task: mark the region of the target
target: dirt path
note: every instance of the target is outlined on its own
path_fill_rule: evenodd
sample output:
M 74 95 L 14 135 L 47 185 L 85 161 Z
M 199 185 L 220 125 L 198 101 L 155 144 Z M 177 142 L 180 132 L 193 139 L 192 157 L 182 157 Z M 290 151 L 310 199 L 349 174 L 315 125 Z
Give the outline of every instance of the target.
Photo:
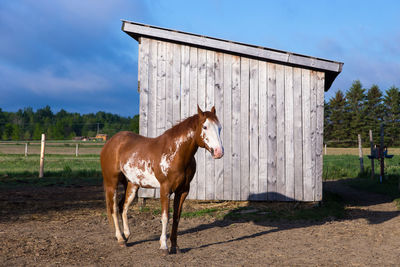
M 271 265 L 276 266 L 313 265 L 338 266 L 361 265 L 398 265 L 400 261 L 400 220 L 399 213 L 389 199 L 380 195 L 370 194 L 352 189 L 341 182 L 326 182 L 324 189 L 341 194 L 348 205 L 346 217 L 341 220 L 327 219 L 321 222 L 305 221 L 283 221 L 243 222 L 218 219 L 208 216 L 181 220 L 178 240 L 183 253 L 178 255 L 161 256 L 158 250 L 158 241 L 161 228 L 159 216 L 151 213 L 139 213 L 132 209 L 130 221 L 132 235 L 126 248 L 120 248 L 114 240 L 105 216 L 103 194 L 101 186 L 81 187 L 47 187 L 39 189 L 30 188 L 10 190 L 0 189 L 0 266 L 41 265 L 72 265 L 147 266 L 174 265 L 205 266 Z

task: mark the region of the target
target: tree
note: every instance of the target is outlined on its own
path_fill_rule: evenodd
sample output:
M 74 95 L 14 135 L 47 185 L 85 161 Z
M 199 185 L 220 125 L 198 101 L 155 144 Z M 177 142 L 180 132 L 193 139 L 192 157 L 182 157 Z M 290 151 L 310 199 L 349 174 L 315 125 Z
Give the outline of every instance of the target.
M 373 130 L 375 136 L 378 136 L 380 129 L 380 125 L 384 118 L 384 107 L 382 103 L 382 93 L 377 85 L 372 85 L 370 89 L 368 90 L 364 107 L 365 113 L 365 127 L 364 132 L 369 132 L 370 129 Z
M 32 137 L 33 140 L 41 140 L 41 134 L 44 133 L 42 126 L 38 123 L 35 123 L 34 128 L 33 134 Z
M 330 117 L 329 118 L 329 122 L 331 126 L 328 135 L 330 136 L 330 140 L 346 140 L 348 135 L 346 128 L 349 126 L 347 124 L 348 122 L 345 111 L 346 107 L 346 100 L 341 90 L 338 90 L 333 98 L 331 98 L 328 104 L 329 108 Z
M 13 124 L 9 123 L 6 123 L 4 128 L 2 136 L 2 140 L 5 140 L 6 141 L 11 139 L 13 132 Z
M 388 90 L 387 90 L 383 100 L 385 113 L 384 115 L 385 127 L 385 136 L 387 136 L 389 141 L 389 145 L 400 145 L 400 140 L 399 142 L 400 134 L 400 93 L 399 88 L 393 86 Z
M 347 102 L 346 108 L 346 112 L 348 116 L 348 138 L 352 140 L 357 140 L 357 135 L 360 133 L 363 137 L 368 135 L 364 133 L 365 125 L 365 119 L 364 121 L 365 111 L 364 106 L 366 97 L 365 94 L 365 89 L 363 89 L 360 80 L 355 80 L 349 90 L 346 93 L 346 98 Z
M 12 132 L 11 139 L 15 141 L 20 140 L 21 138 L 21 129 L 19 125 L 17 124 L 13 124 L 12 127 Z

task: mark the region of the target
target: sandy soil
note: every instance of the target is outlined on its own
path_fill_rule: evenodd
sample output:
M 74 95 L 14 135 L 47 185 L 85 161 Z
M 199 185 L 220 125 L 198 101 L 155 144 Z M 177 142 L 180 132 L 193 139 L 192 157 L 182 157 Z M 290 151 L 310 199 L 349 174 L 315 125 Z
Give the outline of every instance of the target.
M 244 222 L 206 216 L 181 220 L 178 242 L 183 253 L 174 255 L 162 256 L 159 251 L 159 238 L 161 227 L 159 215 L 139 212 L 137 206 L 131 209 L 130 224 L 132 235 L 126 248 L 119 247 L 114 239 L 105 216 L 103 193 L 101 186 L 79 187 L 53 187 L 9 189 L 0 189 L 0 265 L 5 266 L 37 265 L 42 266 L 53 265 L 163 266 L 181 265 L 196 266 L 202 265 L 209 266 L 268 265 L 277 266 L 312 265 L 339 266 L 398 265 L 400 261 L 400 214 L 390 200 L 383 196 L 356 191 L 339 182 L 327 182 L 323 185 L 328 190 L 341 194 L 347 203 L 347 215 L 342 221 L 329 218 L 322 222 L 304 221 L 282 221 Z M 186 208 L 193 208 L 196 202 L 186 201 Z

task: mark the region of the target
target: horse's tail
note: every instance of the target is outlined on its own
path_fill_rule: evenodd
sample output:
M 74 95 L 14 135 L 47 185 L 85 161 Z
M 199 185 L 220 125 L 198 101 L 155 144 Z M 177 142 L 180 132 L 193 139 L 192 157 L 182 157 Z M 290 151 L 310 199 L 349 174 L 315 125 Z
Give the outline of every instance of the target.
M 104 188 L 106 203 L 107 217 L 109 224 L 112 229 L 114 228 L 114 224 L 112 216 L 114 205 L 114 200 L 113 194 L 115 194 L 116 194 L 116 190 L 111 194 L 110 195 L 109 188 L 108 190 L 106 186 L 104 183 Z

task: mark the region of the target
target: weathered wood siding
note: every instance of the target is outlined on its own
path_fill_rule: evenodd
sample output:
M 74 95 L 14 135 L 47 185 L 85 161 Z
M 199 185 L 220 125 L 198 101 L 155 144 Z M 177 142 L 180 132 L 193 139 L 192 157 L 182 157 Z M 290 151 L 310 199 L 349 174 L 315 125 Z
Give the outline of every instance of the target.
M 222 133 L 225 155 L 221 160 L 215 160 L 203 149 L 199 149 L 196 155 L 197 171 L 192 183 L 189 198 L 196 199 L 310 201 L 320 201 L 322 197 L 322 150 L 323 138 L 324 72 L 294 67 L 236 55 L 141 37 L 139 47 L 140 134 L 152 137 L 156 136 L 185 118 L 197 113 L 197 103 L 202 109 L 209 110 L 214 105 L 223 128 Z M 139 194 L 145 197 L 158 197 L 159 193 L 154 190 L 141 190 Z

